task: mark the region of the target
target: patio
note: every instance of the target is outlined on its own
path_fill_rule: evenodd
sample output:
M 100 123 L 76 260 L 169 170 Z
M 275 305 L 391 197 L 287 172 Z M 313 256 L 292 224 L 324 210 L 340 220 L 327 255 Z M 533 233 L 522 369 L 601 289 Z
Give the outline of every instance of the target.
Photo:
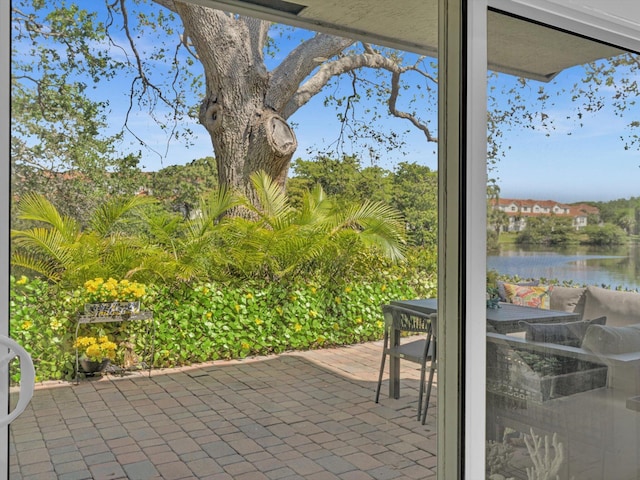
M 252 479 L 305 479 L 314 480 L 417 479 L 436 478 L 436 408 L 430 408 L 426 426 L 416 420 L 419 371 L 417 364 L 402 361 L 402 397 L 398 400 L 388 399 L 386 379 L 379 405 L 373 402 L 382 345 L 380 341 L 348 347 L 296 353 L 238 361 L 222 361 L 184 369 L 153 371 L 151 375 L 106 376 L 82 381 L 77 387 L 65 382 L 39 386 L 29 407 L 11 426 L 10 473 L 11 480 L 78 479 Z

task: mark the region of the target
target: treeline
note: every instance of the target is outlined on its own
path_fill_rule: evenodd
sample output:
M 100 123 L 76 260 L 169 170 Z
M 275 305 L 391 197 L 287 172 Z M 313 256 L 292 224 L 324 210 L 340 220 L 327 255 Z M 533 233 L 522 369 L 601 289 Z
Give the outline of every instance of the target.
M 627 235 L 640 235 L 640 197 L 632 197 L 628 199 L 621 199 L 605 202 L 592 202 L 590 203 L 600 209 L 600 221 L 606 224 L 611 224 L 616 226 L 625 231 Z
M 588 245 L 617 245 L 625 243 L 628 237 L 622 229 L 612 224 L 592 224 L 577 232 L 572 223 L 572 219 L 563 217 L 550 216 L 548 217 L 536 217 L 528 218 L 526 228 L 517 234 L 516 243 L 522 244 L 553 245 L 583 244 Z
M 194 160 L 184 165 L 169 166 L 154 172 L 145 172 L 140 169 L 136 158 L 128 157 L 119 161 L 109 170 L 86 170 L 82 172 L 44 173 L 23 165 L 14 165 L 13 186 L 14 199 L 18 200 L 30 193 L 39 193 L 46 197 L 62 215 L 76 219 L 83 226 L 89 222 L 91 213 L 113 195 L 133 195 L 140 194 L 153 197 L 168 211 L 181 214 L 185 218 L 193 217 L 203 197 L 218 188 L 215 158 L 209 157 Z M 305 193 L 318 185 L 335 201 L 346 203 L 367 201 L 379 201 L 401 212 L 405 224 L 408 244 L 415 246 L 434 246 L 437 238 L 437 173 L 428 167 L 410 163 L 401 163 L 392 171 L 377 166 L 363 167 L 356 156 L 345 156 L 339 159 L 321 157 L 315 160 L 298 159 L 293 162 L 286 188 L 289 201 L 294 208 L 300 207 Z M 15 202 L 12 217 L 13 228 L 26 226 L 16 217 Z

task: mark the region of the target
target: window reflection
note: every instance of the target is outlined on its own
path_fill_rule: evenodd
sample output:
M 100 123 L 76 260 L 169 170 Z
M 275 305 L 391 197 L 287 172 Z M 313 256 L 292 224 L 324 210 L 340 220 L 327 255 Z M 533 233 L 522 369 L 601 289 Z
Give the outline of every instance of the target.
M 616 217 L 609 212 L 618 207 L 622 219 L 640 218 L 640 204 L 637 200 L 637 125 L 640 115 L 633 108 L 640 66 L 639 55 L 491 11 L 489 18 L 489 175 L 492 194 L 488 201 L 489 260 L 488 291 L 500 291 L 502 305 L 509 303 L 509 328 L 496 328 L 496 313 L 492 311 L 487 336 L 487 478 L 632 479 L 640 472 L 640 299 L 634 279 L 613 285 L 587 279 L 580 275 L 610 256 L 623 265 L 636 265 L 635 247 L 613 254 L 592 239 L 614 229 Z M 513 204 L 506 204 L 498 211 L 500 197 L 542 205 L 551 200 L 568 208 L 512 210 Z M 579 223 L 559 221 L 571 206 L 583 203 L 598 208 L 598 214 L 585 215 Z M 552 261 L 561 256 L 574 256 L 567 269 Z M 629 228 L 621 238 L 623 245 L 629 241 Z

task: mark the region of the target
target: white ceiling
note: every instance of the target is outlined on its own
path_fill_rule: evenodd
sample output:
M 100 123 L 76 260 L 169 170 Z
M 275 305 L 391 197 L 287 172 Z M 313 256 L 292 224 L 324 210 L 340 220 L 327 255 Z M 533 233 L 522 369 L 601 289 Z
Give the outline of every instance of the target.
M 202 4 L 225 8 L 321 31 L 327 31 L 396 48 L 435 56 L 437 45 L 437 0 L 192 0 Z M 620 50 L 579 37 L 490 11 L 488 15 L 488 56 L 490 69 L 547 81 L 564 68 L 619 54 Z M 596 20 L 621 25 L 640 39 L 640 0 L 489 0 L 492 6 L 502 7 L 516 4 L 528 9 L 533 5 L 539 8 L 562 10 L 565 14 L 592 21 Z

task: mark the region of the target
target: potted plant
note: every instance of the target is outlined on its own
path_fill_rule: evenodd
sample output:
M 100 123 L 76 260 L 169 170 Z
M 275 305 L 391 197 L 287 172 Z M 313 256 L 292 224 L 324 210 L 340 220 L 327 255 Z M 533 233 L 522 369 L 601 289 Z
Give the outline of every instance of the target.
M 74 343 L 74 347 L 80 352 L 79 365 L 83 372 L 89 374 L 94 374 L 103 371 L 108 365 L 110 361 L 115 358 L 117 345 L 106 336 L 95 337 L 93 336 L 79 336 Z

